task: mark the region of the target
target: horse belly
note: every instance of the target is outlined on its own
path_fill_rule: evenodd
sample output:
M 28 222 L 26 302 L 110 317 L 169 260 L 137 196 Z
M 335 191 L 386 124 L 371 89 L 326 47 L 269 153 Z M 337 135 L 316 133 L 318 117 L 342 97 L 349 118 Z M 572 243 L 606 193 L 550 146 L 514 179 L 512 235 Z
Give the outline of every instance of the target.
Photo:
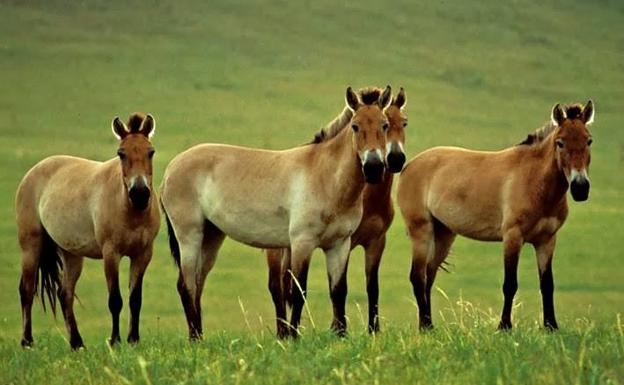
M 243 211 L 238 211 L 233 207 L 224 207 L 216 207 L 206 213 L 206 218 L 229 237 L 237 241 L 254 247 L 271 248 L 287 247 L 290 245 L 289 232 L 289 220 L 287 215 L 277 215 L 273 212 L 262 210 L 255 210 L 248 208 Z
M 478 210 L 478 207 L 473 207 L 446 205 L 442 208 L 433 213 L 435 218 L 438 220 L 454 233 L 458 234 L 471 239 L 483 241 L 502 241 L 502 236 L 501 225 L 502 219 L 495 213 L 490 213 Z
M 80 216 L 73 217 L 67 216 L 48 216 L 42 215 L 41 219 L 44 227 L 49 235 L 60 248 L 72 254 L 94 258 L 101 258 L 101 250 L 96 240 L 92 221 L 86 220 Z

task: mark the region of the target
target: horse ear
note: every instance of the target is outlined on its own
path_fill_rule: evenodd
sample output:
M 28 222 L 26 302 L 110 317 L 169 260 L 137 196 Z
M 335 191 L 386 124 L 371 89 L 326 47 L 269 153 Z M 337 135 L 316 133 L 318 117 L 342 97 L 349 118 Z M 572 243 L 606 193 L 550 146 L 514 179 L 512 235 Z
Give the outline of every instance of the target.
M 566 119 L 566 114 L 564 110 L 560 104 L 558 102 L 553 108 L 551 115 L 551 119 L 553 124 L 557 126 L 560 126 L 562 122 Z
M 120 140 L 127 136 L 129 132 L 127 126 L 121 121 L 119 117 L 115 117 L 112 122 L 112 131 L 116 138 Z
M 590 99 L 586 104 L 582 112 L 582 119 L 586 125 L 589 125 L 593 123 L 594 117 L 594 108 L 593 101 Z
M 154 135 L 155 131 L 155 120 L 151 114 L 147 114 L 140 126 L 139 131 L 142 134 L 149 138 L 150 138 Z
M 394 105 L 400 109 L 404 108 L 406 104 L 406 97 L 405 92 L 403 87 L 400 87 L 399 93 L 394 97 L 393 104 Z
M 360 103 L 359 99 L 357 95 L 350 86 L 349 86 L 346 91 L 346 103 L 347 107 L 353 111 L 356 111 L 360 105 Z
M 387 85 L 387 86 L 383 92 L 380 96 L 378 100 L 379 106 L 383 109 L 387 108 L 390 104 L 392 98 L 391 97 L 391 89 L 390 85 Z

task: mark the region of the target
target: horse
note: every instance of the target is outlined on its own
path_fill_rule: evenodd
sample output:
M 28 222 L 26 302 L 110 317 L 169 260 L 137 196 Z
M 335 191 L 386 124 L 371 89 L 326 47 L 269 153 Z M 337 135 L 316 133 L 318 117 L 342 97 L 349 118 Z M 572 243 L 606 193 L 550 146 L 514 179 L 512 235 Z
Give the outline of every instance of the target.
M 41 161 L 28 171 L 19 185 L 16 196 L 16 214 L 19 244 L 22 252 L 22 272 L 19 286 L 23 322 L 22 347 L 30 347 L 33 343 L 31 317 L 32 305 L 40 277 L 40 295 L 44 311 L 46 294 L 55 316 L 57 298 L 60 303 L 72 350 L 85 347 L 73 312 L 75 287 L 82 270 L 84 257 L 103 260 L 109 295 L 108 306 L 112 316 L 112 332 L 109 342 L 112 346 L 119 342 L 119 314 L 122 308 L 118 274 L 119 263 L 122 256 L 131 258 L 129 284 L 130 324 L 127 342 L 135 343 L 139 342 L 139 319 L 142 297 L 142 279 L 152 256 L 153 242 L 158 232 L 160 223 L 159 210 L 152 193 L 152 159 L 155 150 L 149 140 L 155 132 L 155 119 L 150 115 L 134 112 L 125 125 L 117 116 L 112 122 L 113 133 L 119 140 L 117 156 L 104 163 L 70 156 L 51 156 Z
M 375 333 L 380 331 L 378 315 L 378 300 L 379 296 L 378 271 L 386 240 L 386 233 L 394 217 L 394 210 L 391 195 L 393 179 L 393 173 L 397 173 L 402 170 L 406 157 L 404 152 L 405 134 L 405 128 L 407 124 L 407 117 L 404 111 L 406 97 L 404 89 L 402 87 L 390 104 L 384 111 L 390 126 L 386 132 L 386 164 L 387 170 L 380 184 L 366 184 L 363 191 L 363 215 L 359 226 L 351 236 L 350 251 L 359 246 L 363 246 L 365 253 L 365 264 L 366 284 L 368 299 L 368 332 Z M 279 338 L 285 338 L 289 336 L 287 321 L 282 312 L 285 307 L 285 303 L 292 304 L 291 298 L 293 287 L 290 272 L 290 249 L 266 249 L 266 255 L 269 272 L 268 286 L 275 306 L 276 316 L 277 334 Z M 345 109 L 335 121 L 345 121 L 345 127 L 350 118 L 351 110 Z M 315 137 L 315 141 L 319 142 L 325 140 L 325 127 Z M 370 90 L 363 90 L 359 92 L 370 94 Z M 346 117 L 341 116 L 346 113 Z
M 179 270 L 177 286 L 186 317 L 191 341 L 202 338 L 201 306 L 200 299 L 206 277 L 213 266 L 219 249 L 226 235 L 239 242 L 258 248 L 292 248 L 292 271 L 304 291 L 293 298 L 292 324 L 295 331 L 299 323 L 305 298 L 307 270 L 313 250 L 320 247 L 326 254 L 329 285 L 334 315 L 331 328 L 338 334 L 344 334 L 346 327 L 345 309 L 346 287 L 345 274 L 351 235 L 357 227 L 362 215 L 361 194 L 365 183 L 380 183 L 384 172 L 385 132 L 389 124 L 383 112 L 391 100 L 391 89 L 389 85 L 375 100 L 360 98 L 349 86 L 346 91 L 346 108 L 351 110 L 352 117 L 346 120 L 352 130 L 340 130 L 345 122 L 339 122 L 326 132 L 327 140 L 282 151 L 273 151 L 218 144 L 203 144 L 195 146 L 176 156 L 167 166 L 161 187 L 161 203 L 167 222 L 171 252 Z
M 422 152 L 409 161 L 399 178 L 397 199 L 411 242 L 412 264 L 410 277 L 419 310 L 419 325 L 421 329 L 431 329 L 431 289 L 439 267 L 445 260 L 457 234 L 476 240 L 502 242 L 504 260 L 503 307 L 498 330 L 512 329 L 511 313 L 514 296 L 517 290 L 517 269 L 520 250 L 525 242 L 530 244 L 535 248 L 543 307 L 543 324 L 546 330 L 558 330 L 553 300 L 554 286 L 552 264 L 557 232 L 565 222 L 568 212 L 566 195 L 568 188 L 573 199 L 580 202 L 588 199 L 590 184 L 588 174 L 592 138 L 588 128 L 594 118 L 594 106 L 591 100 L 584 104 L 554 105 L 550 121 L 516 146 L 495 152 L 475 151 L 452 147 L 437 147 Z

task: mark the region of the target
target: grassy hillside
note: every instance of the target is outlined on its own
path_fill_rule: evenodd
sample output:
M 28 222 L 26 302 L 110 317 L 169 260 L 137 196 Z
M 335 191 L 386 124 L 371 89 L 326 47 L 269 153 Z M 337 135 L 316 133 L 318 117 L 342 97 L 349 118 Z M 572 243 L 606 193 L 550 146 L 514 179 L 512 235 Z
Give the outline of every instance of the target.
M 621 323 L 615 320 L 624 302 L 624 271 L 622 265 L 624 132 L 620 129 L 624 78 L 624 4 L 618 1 L 478 2 L 400 2 L 362 1 L 349 4 L 323 0 L 302 2 L 272 1 L 121 2 L 116 1 L 0 3 L 0 195 L 0 335 L 2 357 L 13 360 L 15 370 L 3 372 L 14 382 L 23 357 L 17 347 L 21 328 L 17 288 L 20 266 L 14 219 L 14 193 L 21 177 L 37 161 L 51 154 L 69 154 L 103 160 L 115 156 L 116 142 L 110 131 L 110 119 L 138 110 L 153 113 L 157 121 L 155 166 L 157 184 L 168 161 L 177 153 L 199 142 L 219 142 L 278 149 L 291 147 L 308 140 L 317 128 L 341 111 L 345 86 L 390 85 L 407 89 L 409 118 L 407 151 L 411 156 L 434 145 L 455 145 L 483 149 L 500 149 L 518 142 L 547 119 L 553 103 L 594 100 L 596 104 L 590 202 L 571 205 L 571 214 L 559 237 L 555 261 L 556 305 L 562 329 L 574 329 L 579 321 L 597 325 L 614 344 L 596 358 L 601 382 L 614 378 L 612 357 L 622 357 Z M 274 327 L 271 301 L 266 286 L 266 267 L 260 251 L 227 240 L 204 291 L 204 323 L 209 336 L 222 330 L 247 344 L 261 334 L 265 345 Z M 434 299 L 434 323 L 445 325 L 442 315 L 458 302 L 468 302 L 489 316 L 478 323 L 483 332 L 493 329 L 501 303 L 502 263 L 501 246 L 459 239 L 451 252 L 451 274 L 442 274 L 436 284 L 450 299 L 437 292 Z M 168 255 L 165 231 L 161 231 L 145 282 L 142 335 L 156 346 L 167 345 L 162 339 L 184 347 L 186 328 L 175 286 L 176 270 Z M 393 330 L 387 339 L 420 338 L 413 328 L 417 315 L 408 278 L 410 260 L 408 242 L 399 216 L 390 231 L 380 277 L 382 328 Z M 105 352 L 101 345 L 110 332 L 102 262 L 88 260 L 77 290 L 83 305 L 75 309 L 86 344 Z M 534 256 L 527 246 L 520 263 L 516 326 L 534 333 L 521 338 L 542 338 L 534 329 L 542 318 Z M 317 332 L 329 326 L 331 311 L 323 259 L 319 253 L 312 262 L 309 301 Z M 350 264 L 348 310 L 352 333 L 362 335 L 366 302 L 361 250 L 355 251 Z M 64 355 L 64 324 L 34 307 L 34 334 Z M 570 359 L 578 360 L 580 332 L 571 337 Z M 309 349 L 322 349 L 327 341 L 310 335 Z M 467 346 L 480 349 L 479 341 L 465 336 Z M 373 343 L 356 336 L 353 343 L 361 341 L 364 351 Z M 568 382 L 565 377 L 554 376 L 551 382 Z

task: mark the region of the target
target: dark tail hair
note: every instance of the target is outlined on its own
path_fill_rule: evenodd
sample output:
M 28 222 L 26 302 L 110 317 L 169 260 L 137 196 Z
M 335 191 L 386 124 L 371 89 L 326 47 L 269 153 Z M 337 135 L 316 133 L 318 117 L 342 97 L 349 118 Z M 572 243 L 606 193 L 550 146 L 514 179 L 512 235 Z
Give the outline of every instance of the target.
M 58 245 L 54 242 L 45 229 L 43 229 L 43 233 L 41 249 L 39 261 L 38 273 L 41 282 L 40 287 L 40 297 L 44 311 L 46 311 L 45 297 L 47 295 L 50 306 L 55 317 L 56 317 L 56 304 L 59 297 L 59 290 L 61 286 L 61 275 L 63 268 L 62 261 L 59 255 Z M 35 283 L 36 285 L 39 278 L 36 278 Z M 35 286 L 35 291 L 38 289 Z
M 179 244 L 170 220 L 161 199 L 160 203 L 163 213 L 165 217 L 167 227 L 168 235 L 169 246 L 171 254 L 178 268 L 180 268 L 180 253 Z

